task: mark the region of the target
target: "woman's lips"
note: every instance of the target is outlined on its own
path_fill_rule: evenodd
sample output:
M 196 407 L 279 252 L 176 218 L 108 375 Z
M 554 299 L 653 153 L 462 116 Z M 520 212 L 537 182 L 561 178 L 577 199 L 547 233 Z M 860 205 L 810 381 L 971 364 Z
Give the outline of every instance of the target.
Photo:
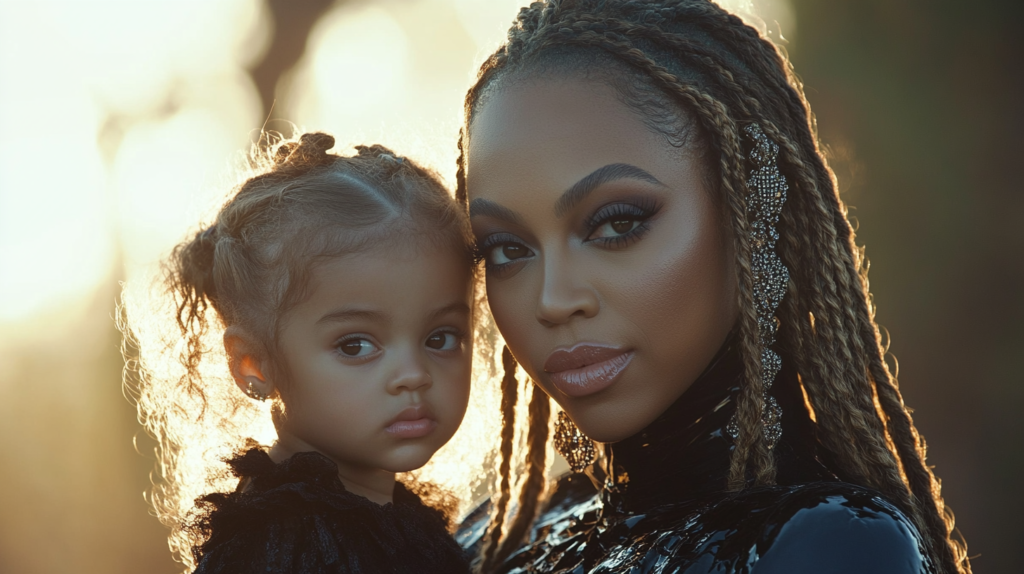
M 420 438 L 429 434 L 438 426 L 429 409 L 422 405 L 415 405 L 402 410 L 385 429 L 387 433 L 397 438 L 407 439 Z
M 567 396 L 580 397 L 596 393 L 610 386 L 630 363 L 634 355 L 633 351 L 600 345 L 580 344 L 570 349 L 556 349 L 548 358 L 544 366 L 544 371 L 549 373 L 552 384 Z

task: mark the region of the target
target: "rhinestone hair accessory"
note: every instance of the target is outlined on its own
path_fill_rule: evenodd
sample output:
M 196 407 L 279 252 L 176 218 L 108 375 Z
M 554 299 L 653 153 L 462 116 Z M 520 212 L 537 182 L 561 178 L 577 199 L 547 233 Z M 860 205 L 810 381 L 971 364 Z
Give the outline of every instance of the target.
M 554 447 L 566 460 L 574 473 L 580 473 L 596 459 L 596 451 L 593 441 L 581 432 L 563 410 L 559 411 L 555 428 L 554 439 Z
M 766 136 L 756 123 L 744 128 L 745 134 L 754 142 L 748 158 L 754 167 L 747 181 L 748 207 L 753 219 L 751 229 L 753 292 L 756 309 L 761 353 L 761 375 L 764 394 L 764 409 L 762 415 L 763 430 L 768 449 L 773 449 L 782 435 L 781 417 L 783 411 L 775 398 L 768 393 L 781 367 L 781 358 L 771 348 L 775 341 L 778 325 L 775 312 L 785 295 L 790 273 L 774 250 L 779 236 L 776 229 L 789 186 L 777 165 L 779 147 Z M 735 440 L 739 435 L 739 427 L 734 414 L 726 428 L 727 433 Z

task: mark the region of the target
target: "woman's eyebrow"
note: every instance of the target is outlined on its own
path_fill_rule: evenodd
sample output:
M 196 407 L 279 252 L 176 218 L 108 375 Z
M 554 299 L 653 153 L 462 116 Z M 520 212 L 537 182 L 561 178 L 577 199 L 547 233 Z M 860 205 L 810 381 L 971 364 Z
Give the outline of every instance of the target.
M 471 217 L 482 216 L 487 216 L 508 222 L 522 225 L 523 219 L 519 214 L 495 202 L 481 198 L 473 200 L 470 204 L 469 212 Z
M 556 217 L 560 218 L 593 191 L 602 185 L 614 181 L 624 179 L 633 179 L 664 186 L 660 181 L 648 172 L 634 165 L 621 163 L 604 165 L 581 179 L 562 194 L 555 204 L 554 210 Z

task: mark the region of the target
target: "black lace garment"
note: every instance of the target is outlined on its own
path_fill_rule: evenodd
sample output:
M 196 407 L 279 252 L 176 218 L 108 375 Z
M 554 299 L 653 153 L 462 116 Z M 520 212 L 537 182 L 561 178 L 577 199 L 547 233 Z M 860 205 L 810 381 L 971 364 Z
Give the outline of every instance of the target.
M 817 454 L 815 432 L 794 373 L 785 362 L 772 391 L 783 407 L 783 436 L 775 451 L 779 463 L 778 486 L 751 488 L 739 493 L 727 493 L 726 486 L 732 442 L 723 432 L 733 412 L 742 367 L 737 351 L 727 343 L 708 369 L 676 403 L 640 433 L 605 448 L 604 462 L 594 477 L 604 485 L 598 490 L 585 475 L 563 476 L 531 533 L 531 539 L 507 561 L 501 572 L 584 573 L 748 573 L 914 574 L 935 572 L 918 533 L 908 518 L 878 493 L 843 481 L 830 470 L 830 464 Z M 487 513 L 479 508 L 456 536 L 470 550 L 478 547 Z
M 446 519 L 441 512 L 425 505 L 416 495 L 397 483 L 392 503 L 381 505 L 347 491 L 338 477 L 337 466 L 323 455 L 311 452 L 297 454 L 277 465 L 260 448 L 252 448 L 227 461 L 241 482 L 236 492 L 211 494 L 196 501 L 203 514 L 191 528 L 207 541 L 193 550 L 197 565 L 196 574 L 268 572 L 273 573 L 329 574 L 352 573 L 464 573 L 469 571 L 465 554 L 446 530 Z

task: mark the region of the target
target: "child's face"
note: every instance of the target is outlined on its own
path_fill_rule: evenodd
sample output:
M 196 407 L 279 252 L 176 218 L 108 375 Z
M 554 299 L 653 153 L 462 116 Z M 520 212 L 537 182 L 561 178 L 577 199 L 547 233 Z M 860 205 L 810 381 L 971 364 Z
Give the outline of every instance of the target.
M 279 387 L 286 414 L 278 424 L 279 440 L 294 450 L 315 450 L 337 461 L 342 473 L 375 470 L 402 472 L 419 468 L 454 435 L 466 411 L 470 387 L 471 363 L 471 275 L 469 263 L 451 249 L 437 248 L 422 240 L 420 247 L 405 242 L 327 261 L 313 271 L 310 296 L 290 311 L 280 332 L 278 344 L 289 378 Z

